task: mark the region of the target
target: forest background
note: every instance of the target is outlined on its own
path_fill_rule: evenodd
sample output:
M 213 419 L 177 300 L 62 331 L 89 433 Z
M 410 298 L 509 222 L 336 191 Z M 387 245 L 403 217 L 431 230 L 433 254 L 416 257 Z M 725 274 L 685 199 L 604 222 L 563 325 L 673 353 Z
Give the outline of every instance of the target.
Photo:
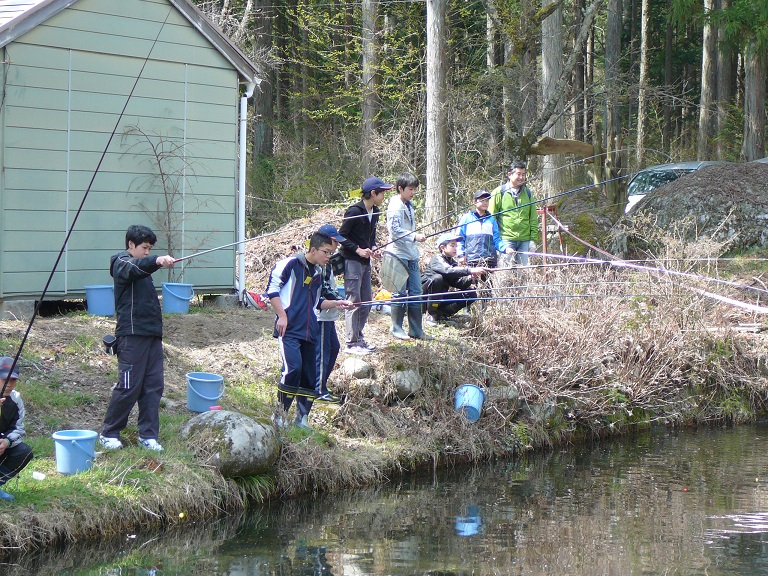
M 768 40 L 768 0 L 408 0 L 196 0 L 197 4 L 260 68 L 262 81 L 254 95 L 249 122 L 250 175 L 247 212 L 255 232 L 270 229 L 323 205 L 349 202 L 349 194 L 371 173 L 390 179 L 405 170 L 419 175 L 426 193 L 416 197 L 426 223 L 468 208 L 474 190 L 499 186 L 511 159 L 527 159 L 537 197 L 551 197 L 569 188 L 609 181 L 594 189 L 593 205 L 603 217 L 615 221 L 624 211 L 627 177 L 647 165 L 687 160 L 749 161 L 765 157 L 766 71 Z

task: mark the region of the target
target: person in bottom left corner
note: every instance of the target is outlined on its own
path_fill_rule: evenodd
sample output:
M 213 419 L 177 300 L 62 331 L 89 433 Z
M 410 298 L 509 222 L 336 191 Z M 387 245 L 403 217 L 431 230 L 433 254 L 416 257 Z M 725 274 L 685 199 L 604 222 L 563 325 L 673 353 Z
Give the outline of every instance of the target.
M 14 496 L 3 490 L 3 486 L 20 472 L 33 458 L 32 450 L 23 440 L 26 434 L 24 419 L 27 414 L 20 393 L 15 390 L 19 377 L 19 371 L 18 366 L 13 367 L 14 359 L 9 357 L 1 357 L 0 362 L 0 386 L 7 382 L 0 404 L 0 500 L 13 501 Z

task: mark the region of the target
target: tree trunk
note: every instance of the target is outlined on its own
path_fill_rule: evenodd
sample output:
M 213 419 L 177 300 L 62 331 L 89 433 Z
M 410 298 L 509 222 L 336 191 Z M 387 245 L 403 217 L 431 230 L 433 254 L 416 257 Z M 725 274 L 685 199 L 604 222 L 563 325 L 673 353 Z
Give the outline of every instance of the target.
M 703 31 L 703 41 L 702 60 L 697 147 L 697 159 L 702 160 L 709 160 L 711 155 L 711 145 L 715 130 L 716 123 L 715 106 L 717 83 L 717 31 L 707 17 L 711 14 L 716 7 L 715 0 L 704 0 L 705 17 Z
M 608 0 L 607 9 L 606 35 L 605 46 L 605 77 L 610 80 L 606 84 L 605 144 L 606 155 L 605 160 L 605 180 L 611 180 L 619 176 L 621 170 L 620 151 L 621 145 L 619 139 L 621 127 L 620 123 L 617 84 L 620 71 L 620 61 L 622 18 L 622 0 Z M 623 206 L 619 207 L 621 203 L 620 192 L 621 186 L 615 181 L 606 184 L 606 205 L 615 207 L 618 214 L 623 213 Z
M 717 129 L 718 133 L 717 146 L 717 158 L 721 160 L 728 158 L 732 151 L 728 146 L 729 142 L 724 136 L 724 132 L 727 127 L 729 116 L 729 109 L 733 102 L 736 91 L 736 72 L 737 64 L 734 49 L 725 41 L 723 29 L 719 26 L 718 33 L 717 54 L 718 58 L 717 69 L 718 74 L 717 89 Z M 731 4 L 731 0 L 720 0 L 720 6 L 721 10 L 727 10 Z
M 426 177 L 425 214 L 427 222 L 433 222 L 446 215 L 448 206 L 447 187 L 446 113 L 445 58 L 446 10 L 446 0 L 427 0 L 427 68 L 426 91 L 427 97 L 426 160 L 427 172 Z
M 272 127 L 274 119 L 272 70 L 266 67 L 260 71 L 262 82 L 255 90 L 253 100 L 254 113 L 253 134 L 253 156 L 254 160 L 261 156 L 271 157 L 273 153 L 273 136 Z M 273 40 L 272 28 L 273 12 L 271 0 L 257 0 L 254 16 L 253 28 L 255 53 L 264 56 L 270 52 Z
M 377 0 L 362 0 L 362 107 L 361 114 L 362 118 L 361 165 L 364 175 L 370 175 L 374 169 L 374 162 L 372 157 L 373 145 L 378 131 L 379 103 L 377 95 L 379 81 L 377 56 L 378 52 L 377 21 Z
M 585 108 L 585 98 L 584 94 L 585 84 L 585 73 L 586 51 L 584 47 L 577 46 L 576 41 L 577 41 L 576 34 L 574 34 L 572 47 L 578 54 L 572 77 L 572 84 L 571 99 L 573 103 L 571 111 L 573 120 L 572 134 L 572 138 L 576 140 L 584 140 L 586 123 L 584 118 Z M 585 0 L 575 0 L 573 7 L 573 28 L 578 31 L 581 26 L 585 4 Z
M 671 143 L 673 132 L 672 122 L 673 112 L 673 102 L 669 97 L 665 96 L 663 106 L 662 146 L 662 150 L 669 155 L 671 148 Z M 664 51 L 664 82 L 665 86 L 672 86 L 672 77 L 673 63 L 672 59 L 674 35 L 672 23 L 668 21 L 666 26 Z M 671 9 L 672 0 L 668 0 L 668 9 Z
M 765 119 L 766 59 L 762 51 L 756 49 L 750 45 L 745 51 L 744 122 L 744 136 L 741 154 L 743 161 L 751 161 L 765 157 Z
M 641 0 L 641 27 L 640 50 L 639 88 L 638 99 L 637 126 L 636 161 L 636 165 L 639 170 L 645 163 L 645 152 L 647 136 L 646 132 L 647 116 L 647 100 L 649 64 L 648 60 L 649 42 L 650 0 Z
M 562 97 L 556 93 L 557 83 L 563 73 L 563 64 L 562 60 L 563 50 L 563 12 L 562 7 L 560 3 L 557 8 L 547 17 L 543 20 L 541 30 L 542 80 L 542 102 L 548 102 L 553 99 L 557 101 L 556 110 L 562 110 L 563 106 Z M 544 155 L 542 165 L 542 197 L 547 198 L 556 194 L 564 188 L 564 172 L 559 169 L 563 163 L 562 155 Z M 551 138 L 562 139 L 565 134 L 563 116 L 558 113 L 545 134 Z M 558 0 L 544 0 L 543 8 Z

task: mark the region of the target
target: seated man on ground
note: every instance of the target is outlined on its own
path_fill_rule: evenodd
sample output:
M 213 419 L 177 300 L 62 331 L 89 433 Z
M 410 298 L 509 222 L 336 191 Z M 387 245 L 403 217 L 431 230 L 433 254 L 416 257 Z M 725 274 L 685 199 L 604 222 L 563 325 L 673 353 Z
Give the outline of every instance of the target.
M 422 290 L 427 300 L 427 312 L 431 317 L 427 321 L 440 321 L 452 316 L 464 308 L 469 306 L 477 297 L 477 292 L 473 289 L 477 279 L 485 272 L 485 268 L 479 267 L 467 267 L 459 266 L 456 259 L 458 235 L 449 232 L 438 237 L 438 246 L 439 254 L 434 255 L 422 277 Z M 450 291 L 452 287 L 458 291 Z

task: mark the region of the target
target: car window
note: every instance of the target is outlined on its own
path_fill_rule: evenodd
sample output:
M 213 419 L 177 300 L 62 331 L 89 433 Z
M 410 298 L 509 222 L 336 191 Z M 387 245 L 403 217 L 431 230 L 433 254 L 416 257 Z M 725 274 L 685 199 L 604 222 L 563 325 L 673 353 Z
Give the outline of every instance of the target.
M 651 171 L 638 173 L 637 177 L 633 179 L 629 186 L 627 191 L 628 195 L 642 194 L 646 194 L 653 190 L 678 178 L 681 174 L 670 169 L 669 171 Z

